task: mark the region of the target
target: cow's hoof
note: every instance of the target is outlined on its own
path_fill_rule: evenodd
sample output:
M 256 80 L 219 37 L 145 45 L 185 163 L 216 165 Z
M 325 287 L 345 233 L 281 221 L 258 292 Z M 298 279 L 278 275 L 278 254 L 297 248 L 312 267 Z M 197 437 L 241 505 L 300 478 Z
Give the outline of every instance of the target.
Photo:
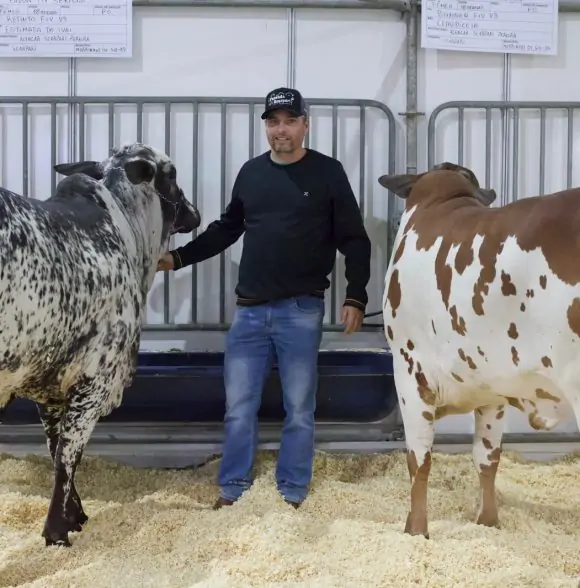
M 70 547 L 72 546 L 68 538 L 68 534 L 66 533 L 58 537 L 49 537 L 45 536 L 45 546 L 48 547 L 52 546 L 63 547 Z
M 408 534 L 412 536 L 422 536 L 426 539 L 429 540 L 430 537 L 428 532 L 423 532 L 417 531 L 419 532 L 411 531 L 405 529 L 405 534 Z
M 413 536 L 422 536 L 426 539 L 429 539 L 429 533 L 427 527 L 427 523 L 426 518 L 422 517 L 418 520 L 412 516 L 411 512 L 407 518 L 405 529 L 404 533 Z
M 476 521 L 476 524 L 492 528 L 499 528 L 499 520 L 497 516 L 491 516 L 479 515 Z

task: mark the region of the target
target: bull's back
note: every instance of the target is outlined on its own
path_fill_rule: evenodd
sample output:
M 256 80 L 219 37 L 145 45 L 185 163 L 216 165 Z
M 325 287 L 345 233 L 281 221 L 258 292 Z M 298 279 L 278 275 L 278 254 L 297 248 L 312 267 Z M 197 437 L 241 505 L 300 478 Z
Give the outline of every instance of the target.
M 58 394 L 62 378 L 73 373 L 85 350 L 96 345 L 113 322 L 127 312 L 127 322 L 134 320 L 138 295 L 133 291 L 137 280 L 130 280 L 133 273 L 116 227 L 103 221 L 104 214 L 87 214 L 96 223 L 89 231 L 85 223 L 78 223 L 79 211 L 56 202 L 40 203 L 4 195 L 0 202 L 0 314 L 3 320 L 0 337 L 0 397 L 13 390 L 33 395 Z

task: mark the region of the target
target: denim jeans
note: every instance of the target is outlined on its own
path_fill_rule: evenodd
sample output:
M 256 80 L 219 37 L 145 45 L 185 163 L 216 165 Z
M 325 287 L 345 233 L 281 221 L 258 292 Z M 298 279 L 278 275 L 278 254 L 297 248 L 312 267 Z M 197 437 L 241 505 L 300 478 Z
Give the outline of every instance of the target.
M 226 394 L 225 437 L 218 479 L 222 497 L 234 501 L 252 485 L 252 469 L 258 441 L 258 414 L 264 384 L 276 355 L 283 391 L 283 402 L 286 414 L 283 427 L 276 471 L 277 489 L 286 500 L 299 503 L 305 499 L 311 479 L 314 453 L 314 417 L 318 376 L 318 357 L 324 313 L 324 300 L 313 296 L 300 296 L 276 302 L 248 307 L 238 306 L 227 337 L 224 362 L 224 373 Z

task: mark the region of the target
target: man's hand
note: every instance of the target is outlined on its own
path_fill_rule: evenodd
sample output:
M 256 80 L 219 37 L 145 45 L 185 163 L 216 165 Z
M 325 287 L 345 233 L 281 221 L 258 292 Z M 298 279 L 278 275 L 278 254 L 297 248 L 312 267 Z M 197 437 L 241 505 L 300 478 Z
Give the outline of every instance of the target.
M 174 262 L 173 257 L 170 253 L 166 253 L 159 259 L 157 267 L 157 271 L 170 271 L 174 269 Z
M 343 306 L 342 310 L 341 319 L 342 323 L 346 326 L 344 331 L 347 335 L 357 331 L 361 328 L 364 316 L 364 312 L 352 306 Z

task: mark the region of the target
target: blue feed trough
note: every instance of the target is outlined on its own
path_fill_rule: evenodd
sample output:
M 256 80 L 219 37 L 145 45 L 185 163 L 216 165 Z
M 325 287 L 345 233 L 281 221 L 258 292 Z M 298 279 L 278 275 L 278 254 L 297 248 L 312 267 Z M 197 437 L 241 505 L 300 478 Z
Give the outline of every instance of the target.
M 145 422 L 154 423 L 188 422 L 197 423 L 221 422 L 224 418 L 225 398 L 223 382 L 223 352 L 145 352 L 140 354 L 137 373 L 132 384 L 125 392 L 122 405 L 100 422 L 133 423 Z M 349 423 L 378 421 L 390 415 L 397 405 L 397 401 L 392 372 L 392 357 L 390 353 L 366 351 L 321 351 L 319 355 L 319 383 L 316 416 L 318 421 Z M 265 386 L 259 417 L 264 422 L 281 422 L 284 417 L 282 394 L 278 370 L 276 363 Z M 29 400 L 16 399 L 6 408 L 1 418 L 3 424 L 39 424 L 36 408 Z

